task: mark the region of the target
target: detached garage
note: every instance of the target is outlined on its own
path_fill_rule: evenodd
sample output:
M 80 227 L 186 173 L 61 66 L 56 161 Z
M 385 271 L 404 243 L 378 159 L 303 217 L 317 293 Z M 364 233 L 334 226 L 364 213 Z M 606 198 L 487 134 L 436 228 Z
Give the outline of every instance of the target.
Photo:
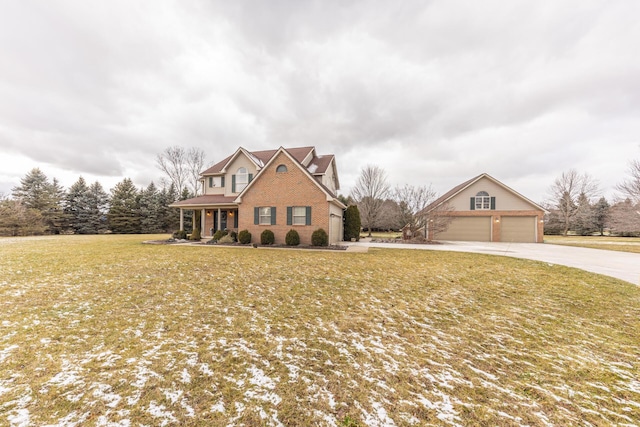
M 445 194 L 424 210 L 425 215 L 431 218 L 438 217 L 449 217 L 450 221 L 446 229 L 428 229 L 429 238 L 435 240 L 467 241 L 542 243 L 543 239 L 543 221 L 544 209 L 514 190 L 487 174 L 482 174 L 457 186 Z

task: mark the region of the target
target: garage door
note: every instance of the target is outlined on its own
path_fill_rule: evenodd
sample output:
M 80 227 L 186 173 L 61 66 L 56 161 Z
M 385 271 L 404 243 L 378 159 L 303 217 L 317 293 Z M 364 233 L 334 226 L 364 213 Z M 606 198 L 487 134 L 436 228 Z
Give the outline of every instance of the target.
M 438 233 L 436 234 L 435 239 L 440 240 L 471 241 L 491 241 L 491 217 L 455 217 L 447 231 Z
M 536 217 L 513 217 L 503 216 L 501 219 L 501 242 L 519 242 L 536 243 Z

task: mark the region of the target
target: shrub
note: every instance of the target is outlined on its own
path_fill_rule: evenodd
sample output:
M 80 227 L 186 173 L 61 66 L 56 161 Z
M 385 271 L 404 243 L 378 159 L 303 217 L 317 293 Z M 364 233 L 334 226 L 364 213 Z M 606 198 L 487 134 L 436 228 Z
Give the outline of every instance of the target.
M 218 240 L 218 243 L 226 243 L 226 244 L 235 242 L 235 240 L 229 233 Z
M 252 236 L 250 232 L 246 229 L 241 231 L 238 234 L 238 241 L 242 244 L 249 244 L 251 241 Z
M 359 211 L 357 206 L 353 205 L 347 208 L 344 214 L 344 240 L 349 242 L 352 238 L 359 242 L 360 235 L 361 225 L 361 220 Z
M 194 229 L 191 235 L 191 240 L 193 240 L 197 241 L 201 240 L 201 233 L 199 229 Z
M 261 234 L 261 244 L 266 245 L 270 245 L 275 243 L 275 238 L 274 233 L 270 230 L 266 229 L 268 230 L 264 230 Z
M 212 240 L 217 241 L 218 241 L 227 234 L 226 232 L 222 230 L 219 230 L 214 233 Z
M 235 231 L 231 231 L 228 235 L 232 238 L 235 243 L 238 239 L 238 233 Z
M 286 234 L 285 239 L 285 241 L 286 245 L 291 246 L 296 246 L 300 244 L 300 239 L 299 234 L 296 230 L 292 229 Z
M 185 230 L 178 230 L 174 232 L 172 236 L 174 239 L 185 240 L 187 239 L 187 234 Z
M 312 245 L 317 246 L 328 246 L 328 236 L 326 232 L 321 228 L 313 232 L 311 237 L 312 243 Z

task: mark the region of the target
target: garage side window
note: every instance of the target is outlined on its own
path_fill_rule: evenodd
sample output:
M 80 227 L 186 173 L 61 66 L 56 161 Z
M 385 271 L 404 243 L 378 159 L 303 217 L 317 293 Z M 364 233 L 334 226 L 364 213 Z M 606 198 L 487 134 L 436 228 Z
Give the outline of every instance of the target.
M 470 210 L 495 210 L 495 197 L 491 197 L 486 191 L 479 191 L 475 197 L 471 197 L 470 206 Z

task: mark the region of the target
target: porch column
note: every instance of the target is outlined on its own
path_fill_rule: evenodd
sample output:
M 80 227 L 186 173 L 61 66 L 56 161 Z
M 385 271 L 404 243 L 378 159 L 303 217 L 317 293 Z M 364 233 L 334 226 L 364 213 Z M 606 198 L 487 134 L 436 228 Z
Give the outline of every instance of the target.
M 201 212 L 201 227 L 200 225 L 201 235 L 204 236 L 205 234 L 205 218 L 206 214 L 205 209 L 202 209 Z
M 180 230 L 183 231 L 184 231 L 184 217 L 183 210 L 184 209 L 180 208 Z
M 218 219 L 217 230 L 221 230 L 221 208 L 218 208 Z

